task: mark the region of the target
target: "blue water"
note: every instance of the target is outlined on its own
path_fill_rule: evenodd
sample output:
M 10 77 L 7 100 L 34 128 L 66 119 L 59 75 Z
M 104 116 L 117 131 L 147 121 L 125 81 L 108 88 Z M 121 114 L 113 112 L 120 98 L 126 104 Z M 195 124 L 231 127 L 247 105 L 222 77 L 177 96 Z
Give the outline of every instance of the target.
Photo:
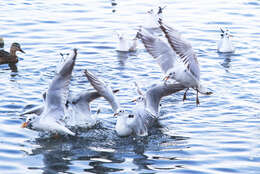
M 0 17 L 0 37 L 4 37 L 6 50 L 8 50 L 12 42 L 19 42 L 26 54 L 18 53 L 20 60 L 17 64 L 17 70 L 6 65 L 0 65 L 0 173 L 138 173 L 227 173 L 256 174 L 260 173 L 260 114 L 259 110 L 260 92 L 259 82 L 260 78 L 260 1 L 233 0 L 225 1 L 184 0 L 172 1 L 144 1 L 134 0 L 130 1 L 116 0 L 117 4 L 112 6 L 111 1 L 80 0 L 74 1 L 65 0 L 53 1 L 28 0 L 24 1 L 0 1 L 1 12 Z M 143 90 L 147 90 L 156 83 L 161 83 L 162 75 L 158 65 L 145 50 L 141 42 L 136 53 L 125 55 L 119 54 L 115 51 L 117 44 L 117 37 L 114 31 L 123 31 L 133 37 L 138 26 L 142 25 L 145 13 L 149 8 L 167 5 L 164 16 L 167 23 L 181 31 L 186 39 L 190 41 L 198 55 L 201 69 L 201 82 L 215 93 L 210 96 L 200 96 L 200 107 L 195 106 L 195 94 L 191 90 L 188 94 L 188 101 L 182 102 L 183 91 L 163 99 L 159 122 L 162 126 L 155 127 L 148 137 L 138 138 L 131 137 L 121 138 L 116 135 L 114 128 L 116 120 L 112 116 L 111 108 L 103 98 L 92 102 L 93 113 L 97 106 L 101 107 L 100 123 L 93 129 L 82 131 L 79 137 L 58 139 L 42 137 L 36 132 L 19 127 L 24 119 L 19 116 L 23 111 L 34 106 L 41 104 L 41 95 L 54 75 L 57 64 L 60 58 L 59 52 L 66 53 L 75 47 L 80 50 L 74 71 L 70 89 L 72 94 L 91 88 L 83 73 L 83 69 L 87 68 L 104 79 L 110 82 L 112 87 L 120 89 L 118 96 L 122 105 L 129 109 L 134 105 L 130 101 L 137 95 L 132 88 L 134 79 L 139 82 Z M 219 26 L 229 28 L 234 36 L 233 41 L 236 50 L 234 54 L 218 54 L 216 50 L 216 43 L 219 39 Z

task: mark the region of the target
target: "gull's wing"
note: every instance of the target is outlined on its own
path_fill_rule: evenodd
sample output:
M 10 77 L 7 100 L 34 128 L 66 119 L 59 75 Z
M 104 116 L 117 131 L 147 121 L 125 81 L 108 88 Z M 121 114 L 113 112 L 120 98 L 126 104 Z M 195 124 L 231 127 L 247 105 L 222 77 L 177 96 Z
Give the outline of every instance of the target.
M 155 115 L 158 115 L 158 110 L 160 101 L 162 97 L 167 96 L 182 90 L 186 88 L 182 85 L 178 83 L 172 84 L 163 84 L 165 83 L 158 85 L 149 89 L 146 93 L 146 108 Z
M 87 110 L 85 111 L 90 112 L 90 110 L 89 103 L 94 100 L 100 97 L 101 97 L 100 93 L 95 91 L 96 92 L 83 92 L 78 95 L 72 99 L 74 100 L 70 101 L 73 103 L 71 104 L 80 105 L 82 108 L 82 110 Z M 115 93 L 119 91 L 120 90 L 113 90 L 113 93 Z
M 163 20 L 159 20 L 160 27 L 161 29 L 164 33 L 169 43 L 172 48 L 180 57 L 183 62 L 187 67 L 188 69 L 195 78 L 198 79 L 200 78 L 200 72 L 199 65 L 196 54 L 195 53 L 192 48 L 191 44 L 186 41 L 182 38 L 180 33 L 176 30 L 166 25 L 161 21 Z
M 175 60 L 176 60 L 176 55 L 174 51 L 171 48 L 168 43 L 167 43 L 161 39 L 153 35 L 143 28 L 141 28 L 138 32 L 137 37 L 141 39 L 143 44 L 147 51 L 152 57 L 156 59 L 163 73 L 166 74 L 166 73 L 169 69 L 173 68 Z
M 77 49 L 74 49 L 71 57 L 67 58 L 63 65 L 59 70 L 49 85 L 49 87 L 46 94 L 45 107 L 44 112 L 46 113 L 42 116 L 52 116 L 56 118 L 56 120 L 58 120 L 63 119 L 64 113 L 65 105 L 67 101 L 68 95 L 69 90 L 68 90 L 70 82 L 72 71 L 75 64 L 75 62 L 77 55 Z
M 118 101 L 112 91 L 111 87 L 104 82 L 98 79 L 95 75 L 91 73 L 87 70 L 85 70 L 85 74 L 87 78 L 93 87 L 97 90 L 99 94 L 105 98 L 110 104 L 111 105 L 114 112 L 116 112 L 120 105 Z
M 140 136 L 144 136 L 148 135 L 148 130 L 153 124 L 156 119 L 156 116 L 154 115 L 146 109 L 144 108 L 143 108 L 139 110 L 135 110 L 133 114 L 134 114 L 135 118 L 136 116 L 135 123 L 131 125 L 136 135 Z M 129 122 L 128 124 L 130 124 Z
M 29 110 L 22 113 L 21 116 L 23 116 L 29 114 L 35 114 L 39 116 L 40 114 L 41 116 L 41 112 L 42 113 L 44 109 L 44 105 L 41 105 L 34 107 L 30 109 Z

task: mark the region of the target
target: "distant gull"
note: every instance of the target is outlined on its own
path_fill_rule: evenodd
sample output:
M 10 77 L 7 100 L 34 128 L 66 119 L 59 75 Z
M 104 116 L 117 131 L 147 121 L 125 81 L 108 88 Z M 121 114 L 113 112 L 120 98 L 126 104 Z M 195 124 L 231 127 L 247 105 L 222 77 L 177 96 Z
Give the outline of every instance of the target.
M 206 90 L 200 83 L 200 72 L 199 65 L 196 54 L 193 50 L 191 45 L 186 41 L 182 39 L 180 33 L 176 30 L 166 25 L 160 19 L 159 21 L 160 27 L 164 34 L 168 42 L 168 44 L 161 39 L 151 34 L 142 27 L 138 33 L 138 36 L 142 41 L 145 47 L 150 54 L 156 59 L 162 70 L 165 75 L 165 82 L 170 78 L 175 80 L 187 88 L 185 92 L 183 97 L 183 101 L 186 100 L 186 94 L 189 88 L 192 88 L 197 91 L 196 103 L 198 106 L 199 102 L 198 93 L 209 95 L 213 93 Z M 176 53 L 178 56 L 177 58 Z
M 118 41 L 118 45 L 116 49 L 117 51 L 122 52 L 133 52 L 137 50 L 137 39 L 135 36 L 133 39 L 129 39 L 126 35 L 127 34 L 123 33 L 115 32 L 117 33 Z
M 117 116 L 116 126 L 115 127 L 116 131 L 119 136 L 128 136 L 134 134 L 140 136 L 144 136 L 148 134 L 148 129 L 152 126 L 154 122 L 158 117 L 159 104 L 162 97 L 167 96 L 184 89 L 185 87 L 180 84 L 171 84 L 167 85 L 163 84 L 153 87 L 146 92 L 144 96 L 142 95 L 138 97 L 135 101 L 137 102 L 136 106 L 133 108 L 133 112 L 129 113 L 122 108 L 120 104 L 115 95 L 111 92 L 111 88 L 106 84 L 102 81 L 98 79 L 95 75 L 86 70 L 85 73 L 88 79 L 94 88 L 109 102 L 112 107 L 115 116 Z
M 220 27 L 221 34 L 221 38 L 218 43 L 217 48 L 218 52 L 227 53 L 231 53 L 235 51 L 235 50 L 232 44 L 231 37 L 233 37 L 233 35 L 231 35 L 228 29 L 224 30 L 221 28 Z
M 148 30 L 157 29 L 160 27 L 158 23 L 159 18 L 163 19 L 161 18 L 163 18 L 163 10 L 164 10 L 166 6 L 162 7 L 159 6 L 158 8 L 158 12 L 157 13 L 152 9 L 148 11 L 147 12 L 146 17 L 142 26 Z

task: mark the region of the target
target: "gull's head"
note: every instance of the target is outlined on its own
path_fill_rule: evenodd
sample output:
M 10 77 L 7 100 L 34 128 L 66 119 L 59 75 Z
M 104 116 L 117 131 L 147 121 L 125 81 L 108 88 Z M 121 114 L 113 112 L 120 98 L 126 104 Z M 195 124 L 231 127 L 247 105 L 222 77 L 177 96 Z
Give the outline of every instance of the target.
M 229 30 L 228 29 L 224 30 L 225 29 L 220 28 L 221 34 L 220 33 L 222 40 L 223 38 L 227 38 L 230 39 L 228 38 L 233 37 L 233 35 L 231 35 Z
M 15 51 L 13 52 L 19 51 L 23 53 L 25 53 L 21 48 L 20 44 L 18 43 L 13 43 L 11 46 L 11 51 Z
M 120 108 L 118 109 L 117 110 L 114 114 L 114 116 L 120 117 L 121 116 L 125 115 L 126 111 L 123 109 Z
M 137 102 L 138 103 L 146 101 L 145 100 L 144 96 L 139 96 L 139 97 L 131 101 L 133 102 Z
M 147 11 L 148 14 L 153 14 L 154 12 L 152 8 L 151 10 Z
M 163 82 L 164 80 L 165 82 L 169 80 L 170 79 L 174 79 L 176 75 L 175 71 L 172 70 L 167 73 L 166 72 L 166 76 L 163 78 Z
M 27 128 L 32 126 L 32 125 L 36 120 L 37 116 L 33 114 L 34 115 L 29 115 L 26 120 L 21 126 L 23 128 Z

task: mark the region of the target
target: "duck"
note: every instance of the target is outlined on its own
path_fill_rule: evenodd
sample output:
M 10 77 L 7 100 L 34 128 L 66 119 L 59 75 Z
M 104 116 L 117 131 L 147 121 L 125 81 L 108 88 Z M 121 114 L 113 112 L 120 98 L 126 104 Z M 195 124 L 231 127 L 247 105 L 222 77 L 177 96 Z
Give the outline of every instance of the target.
M 220 27 L 221 35 L 220 33 L 221 37 L 221 38 L 218 43 L 217 48 L 218 52 L 223 53 L 231 53 L 235 51 L 235 50 L 232 44 L 231 37 L 233 37 L 233 35 L 231 35 L 228 29 L 224 30 L 221 28 Z
M 16 54 L 17 51 L 19 51 L 23 53 L 25 53 L 21 48 L 20 44 L 15 42 L 16 43 L 12 43 L 10 50 L 10 53 L 6 51 L 2 50 L 0 50 L 0 64 L 12 63 L 16 63 L 18 62 L 18 58 Z M 0 44 L 1 42 L 3 46 L 4 44 L 3 39 L 1 40 L 0 38 Z

